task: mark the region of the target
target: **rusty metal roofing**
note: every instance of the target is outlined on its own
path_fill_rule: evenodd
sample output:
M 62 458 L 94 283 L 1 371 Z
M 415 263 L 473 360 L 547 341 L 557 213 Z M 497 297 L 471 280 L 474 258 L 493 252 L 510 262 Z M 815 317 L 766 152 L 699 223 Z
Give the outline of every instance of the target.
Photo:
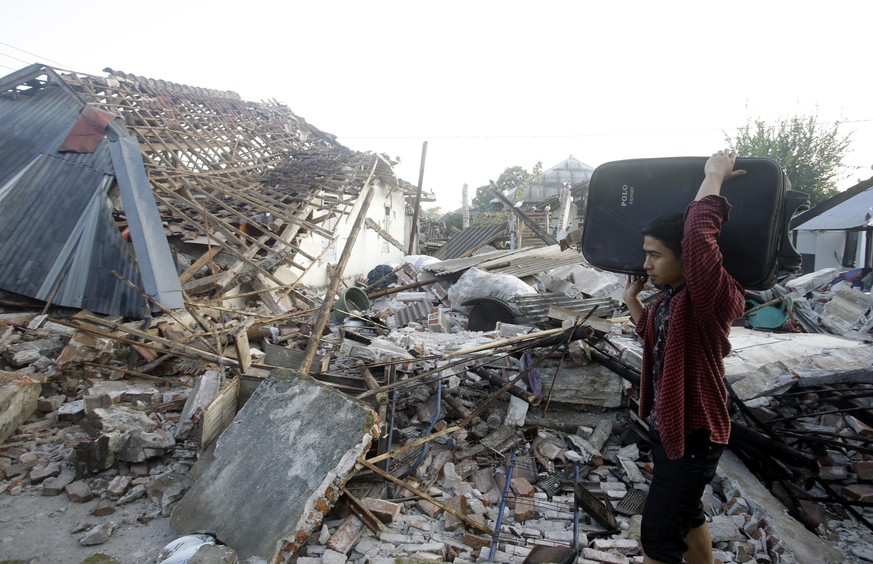
M 470 257 L 442 261 L 426 265 L 422 268 L 437 275 L 458 273 L 474 267 L 494 273 L 507 274 L 522 278 L 528 277 L 564 266 L 583 263 L 583 257 L 579 252 L 572 249 L 561 251 L 559 244 L 545 247 L 498 251 Z
M 0 79 L 0 100 L 8 111 L 0 127 L 8 130 L 26 123 L 28 134 L 5 146 L 0 177 L 5 182 L 37 153 L 59 147 L 68 136 L 81 107 L 88 106 L 119 116 L 125 135 L 134 137 L 139 145 L 144 175 L 163 219 L 165 234 L 188 240 L 203 238 L 215 242 L 226 254 L 246 263 L 232 278 L 223 279 L 219 290 L 228 291 L 258 276 L 282 285 L 273 273 L 283 262 L 304 271 L 318 260 L 295 245 L 298 233 L 309 232 L 333 241 L 334 233 L 320 224 L 324 219 L 352 213 L 367 184 L 377 181 L 411 195 L 415 187 L 396 178 L 390 160 L 383 155 L 353 151 L 337 143 L 334 136 L 317 129 L 280 102 L 246 102 L 233 92 L 217 91 L 141 77 L 107 68 L 107 77 L 59 71 L 40 65 L 33 65 Z M 63 160 L 92 166 L 95 153 L 63 153 Z M 103 170 L 109 177 L 114 173 L 107 160 Z M 283 236 L 263 237 L 264 232 L 275 235 L 278 228 Z M 27 112 L 13 111 L 11 107 L 28 108 Z M 129 218 L 116 215 L 120 224 Z
M 20 91 L 11 91 L 0 85 L 0 195 L 0 289 L 65 306 L 141 318 L 145 310 L 145 298 L 110 273 L 114 271 L 137 286 L 142 284 L 135 258 L 115 223 L 113 206 L 108 196 L 113 180 L 111 158 L 105 139 L 90 153 L 61 153 L 57 150 L 78 118 L 82 104 L 56 83 Z
M 496 241 L 501 241 L 506 239 L 508 232 L 506 224 L 503 222 L 496 225 L 470 227 L 458 233 L 452 237 L 435 252 L 431 255 L 442 260 L 459 258 L 468 256 Z

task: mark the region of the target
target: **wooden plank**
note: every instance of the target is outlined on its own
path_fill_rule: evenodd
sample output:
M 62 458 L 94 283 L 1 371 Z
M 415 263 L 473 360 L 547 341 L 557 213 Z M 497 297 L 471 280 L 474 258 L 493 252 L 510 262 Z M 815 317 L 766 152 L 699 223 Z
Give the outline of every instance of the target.
M 232 421 L 236 415 L 240 385 L 240 378 L 235 378 L 224 388 L 205 410 L 201 422 L 200 447 L 204 449 L 215 440 Z
M 365 221 L 367 227 L 373 230 L 380 236 L 388 242 L 400 250 L 405 253 L 406 251 L 405 247 L 377 224 L 374 220 L 368 217 Z
M 248 371 L 252 364 L 250 347 L 246 327 L 242 327 L 241 330 L 237 330 L 233 336 L 234 340 L 234 343 L 241 371 L 244 375 Z
M 198 271 L 204 266 L 221 251 L 221 247 L 217 245 L 211 247 L 179 276 L 179 280 L 180 284 L 184 284 Z

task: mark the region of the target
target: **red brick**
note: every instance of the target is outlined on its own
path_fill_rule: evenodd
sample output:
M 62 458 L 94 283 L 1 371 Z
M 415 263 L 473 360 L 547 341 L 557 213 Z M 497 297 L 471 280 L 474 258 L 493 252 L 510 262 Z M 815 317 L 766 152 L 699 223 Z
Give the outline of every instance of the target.
M 363 506 L 373 513 L 382 523 L 391 523 L 396 516 L 402 511 L 402 505 L 384 500 L 373 498 L 364 498 L 361 502 Z
M 442 508 L 432 503 L 425 500 L 420 500 L 416 503 L 420 510 L 430 517 L 435 518 L 439 516 L 443 512 Z
M 854 470 L 857 476 L 859 481 L 873 481 L 873 461 L 858 461 L 853 464 Z
M 467 516 L 467 499 L 463 496 L 457 496 L 447 499 L 445 504 L 465 517 Z M 465 522 L 449 512 L 445 512 L 445 525 L 444 527 L 446 531 L 453 531 L 464 528 Z
M 473 548 L 478 549 L 490 547 L 492 540 L 491 538 L 477 535 L 470 533 L 465 533 L 463 539 L 464 544 Z
M 526 478 L 513 477 L 511 480 L 511 484 L 512 488 L 519 496 L 524 497 L 533 497 L 535 493 L 535 489 Z
M 873 486 L 861 484 L 856 484 L 844 487 L 842 490 L 844 496 L 851 500 L 866 502 L 870 502 L 873 501 Z
M 326 544 L 327 547 L 334 551 L 346 554 L 353 548 L 360 538 L 364 528 L 364 522 L 354 515 L 348 518 L 337 530 L 330 538 Z

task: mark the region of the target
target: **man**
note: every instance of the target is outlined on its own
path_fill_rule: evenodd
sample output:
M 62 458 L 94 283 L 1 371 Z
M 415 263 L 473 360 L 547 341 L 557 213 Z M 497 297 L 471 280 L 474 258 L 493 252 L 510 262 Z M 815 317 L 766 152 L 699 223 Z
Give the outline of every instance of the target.
M 705 175 L 694 201 L 689 204 L 685 212 L 657 217 L 643 231 L 644 266 L 648 279 L 662 291 L 648 308 L 638 299 L 647 277 L 630 276 L 622 296 L 644 344 L 639 403 L 640 417 L 650 417 L 654 474 L 643 515 L 641 535 L 645 563 L 679 563 L 684 557 L 689 564 L 712 562 L 711 538 L 700 501 L 706 485 L 712 480 L 720 457 L 729 439 L 730 427 L 723 359 L 730 351 L 729 335 L 731 323 L 744 312 L 744 289 L 724 268 L 717 241 L 723 223 L 728 217 L 730 205 L 720 194 L 723 181 L 746 171 L 733 171 L 737 153 L 726 149 L 713 154 L 704 165 Z

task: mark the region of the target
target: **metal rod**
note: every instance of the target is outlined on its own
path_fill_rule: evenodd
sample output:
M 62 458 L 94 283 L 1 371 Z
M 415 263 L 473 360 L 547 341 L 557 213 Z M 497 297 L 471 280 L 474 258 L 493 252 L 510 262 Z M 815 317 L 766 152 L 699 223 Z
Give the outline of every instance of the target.
M 499 533 L 501 526 L 504 510 L 509 491 L 513 468 L 515 461 L 515 452 L 513 451 L 512 453 L 505 480 L 504 488 L 495 526 L 488 558 L 487 562 L 493 562 L 494 555 L 499 541 Z

